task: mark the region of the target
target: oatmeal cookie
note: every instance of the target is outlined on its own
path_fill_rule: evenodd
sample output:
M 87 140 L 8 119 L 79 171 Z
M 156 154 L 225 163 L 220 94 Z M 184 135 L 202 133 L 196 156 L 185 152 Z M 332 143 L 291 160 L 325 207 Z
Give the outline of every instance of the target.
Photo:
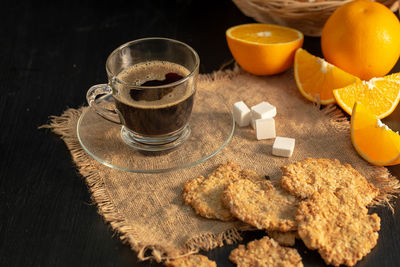
M 207 258 L 206 256 L 198 254 L 194 254 L 196 255 L 191 255 L 171 260 L 168 260 L 165 265 L 168 267 L 215 267 L 217 266 L 215 262 Z
M 222 193 L 230 183 L 240 179 L 259 180 L 265 179 L 253 171 L 245 169 L 241 169 L 236 163 L 228 162 L 226 164 L 222 164 L 208 176 L 206 177 L 201 176 L 186 183 L 185 182 L 183 197 L 184 201 L 195 209 L 196 213 L 204 217 L 212 219 L 218 219 L 224 221 L 229 221 L 234 220 L 234 218 L 228 209 L 224 207 L 221 199 Z
M 376 214 L 368 215 L 368 210 L 360 199 L 354 198 L 350 189 L 340 189 L 335 192 L 324 190 L 320 192 L 315 192 L 309 199 L 300 202 L 296 218 L 298 225 L 298 234 L 306 246 L 310 249 L 317 249 L 321 256 L 327 264 L 337 266 L 343 264 L 349 266 L 353 266 L 377 244 L 378 234 L 380 227 L 380 217 Z
M 374 198 L 379 195 L 379 189 L 367 181 L 366 178 L 348 164 L 341 164 L 338 160 L 305 158 L 305 160 L 285 166 L 281 167 L 282 172 L 281 183 L 282 188 L 299 198 L 304 199 L 309 198 L 315 192 L 321 189 L 328 190 L 333 192 L 340 188 L 347 188 L 352 190 L 354 197 L 358 198 L 367 205 L 371 203 Z
M 289 194 L 283 190 L 274 186 L 271 182 L 266 180 L 257 182 L 242 179 L 230 184 L 223 193 L 223 201 L 225 205 L 235 217 L 259 229 L 263 229 L 271 231 L 280 231 L 284 232 L 294 230 L 296 229 L 295 219 L 298 202 L 295 197 Z
M 243 245 L 239 245 L 237 249 L 232 250 L 229 258 L 232 262 L 236 263 L 238 267 L 263 266 L 267 266 L 271 267 L 278 266 L 287 266 L 285 267 L 294 266 L 299 267 L 303 266 L 300 256 L 296 249 L 281 246 L 275 241 L 266 236 L 261 239 L 252 241 L 247 244 L 247 248 Z

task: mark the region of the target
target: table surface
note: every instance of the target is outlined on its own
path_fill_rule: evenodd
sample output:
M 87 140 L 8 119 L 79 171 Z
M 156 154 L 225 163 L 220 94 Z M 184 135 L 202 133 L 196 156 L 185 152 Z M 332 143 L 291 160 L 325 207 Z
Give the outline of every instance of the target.
M 76 108 L 85 105 L 85 92 L 91 85 L 106 82 L 106 76 L 104 66 L 107 55 L 120 44 L 142 37 L 159 36 L 177 39 L 190 44 L 199 53 L 201 60 L 200 73 L 210 73 L 232 59 L 225 40 L 225 30 L 231 26 L 254 21 L 241 13 L 231 1 L 227 0 L 187 0 L 165 1 L 98 2 L 74 1 L 57 2 L 26 1 L 22 4 L 15 1 L 2 4 L 0 30 L 2 55 L 0 59 L 0 207 L 0 266 L 160 266 L 154 262 L 138 262 L 134 252 L 126 245 L 122 244 L 117 236 L 97 212 L 97 208 L 91 202 L 86 184 L 73 165 L 70 154 L 62 140 L 48 130 L 38 130 L 39 126 L 48 122 L 48 115 L 59 115 L 68 107 Z M 383 221 L 378 244 L 357 266 L 400 266 L 400 201 L 396 199 L 394 216 L 387 208 L 374 208 Z M 219 266 L 233 266 L 228 259 L 229 252 L 238 245 L 230 245 L 204 253 L 217 262 Z M 304 266 L 325 266 L 317 252 L 309 250 L 299 241 L 296 245 L 303 258 Z M 313 54 L 321 55 L 319 38 L 305 37 L 304 47 Z M 400 130 L 400 109 L 384 121 L 395 130 Z M 262 236 L 262 232 L 244 233 L 244 243 Z M 400 178 L 400 167 L 391 167 L 392 173 Z M 399 64 L 394 69 L 400 71 Z

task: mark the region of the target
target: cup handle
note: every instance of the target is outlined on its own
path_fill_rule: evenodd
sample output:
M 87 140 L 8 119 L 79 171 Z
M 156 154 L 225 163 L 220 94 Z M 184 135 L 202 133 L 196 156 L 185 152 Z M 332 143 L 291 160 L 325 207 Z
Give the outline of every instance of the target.
M 117 124 L 121 124 L 120 118 L 116 110 L 115 103 L 112 94 L 112 88 L 107 84 L 100 84 L 92 86 L 87 92 L 86 97 L 89 106 L 95 110 L 97 114 L 107 120 Z

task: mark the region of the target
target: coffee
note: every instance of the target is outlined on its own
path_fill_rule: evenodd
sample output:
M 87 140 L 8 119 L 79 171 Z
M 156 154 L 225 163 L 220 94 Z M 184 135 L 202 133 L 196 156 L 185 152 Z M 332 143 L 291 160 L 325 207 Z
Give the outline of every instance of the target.
M 180 130 L 186 125 L 191 113 L 195 89 L 192 80 L 186 81 L 175 86 L 171 86 L 171 84 L 182 79 L 190 74 L 189 70 L 182 66 L 171 62 L 163 61 L 148 61 L 131 66 L 117 75 L 117 79 L 123 82 L 122 85 L 118 86 L 114 95 L 116 106 L 124 125 L 129 129 L 141 135 L 152 136 L 163 135 L 176 132 Z M 157 88 L 150 87 L 141 89 L 132 89 L 132 86 L 124 86 L 123 83 L 139 86 L 157 86 Z

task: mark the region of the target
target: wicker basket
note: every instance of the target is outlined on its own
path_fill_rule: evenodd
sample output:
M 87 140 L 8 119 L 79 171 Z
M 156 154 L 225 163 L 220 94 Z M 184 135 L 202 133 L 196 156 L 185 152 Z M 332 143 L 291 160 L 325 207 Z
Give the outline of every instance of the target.
M 336 8 L 344 4 L 353 1 L 351 0 L 334 1 L 324 0 L 233 0 L 237 7 L 247 16 L 251 17 L 257 21 L 263 23 L 270 23 L 282 25 L 298 29 L 308 36 L 320 36 L 323 25 Z M 398 10 L 400 0 L 379 0 L 379 2 L 390 8 L 394 12 Z

